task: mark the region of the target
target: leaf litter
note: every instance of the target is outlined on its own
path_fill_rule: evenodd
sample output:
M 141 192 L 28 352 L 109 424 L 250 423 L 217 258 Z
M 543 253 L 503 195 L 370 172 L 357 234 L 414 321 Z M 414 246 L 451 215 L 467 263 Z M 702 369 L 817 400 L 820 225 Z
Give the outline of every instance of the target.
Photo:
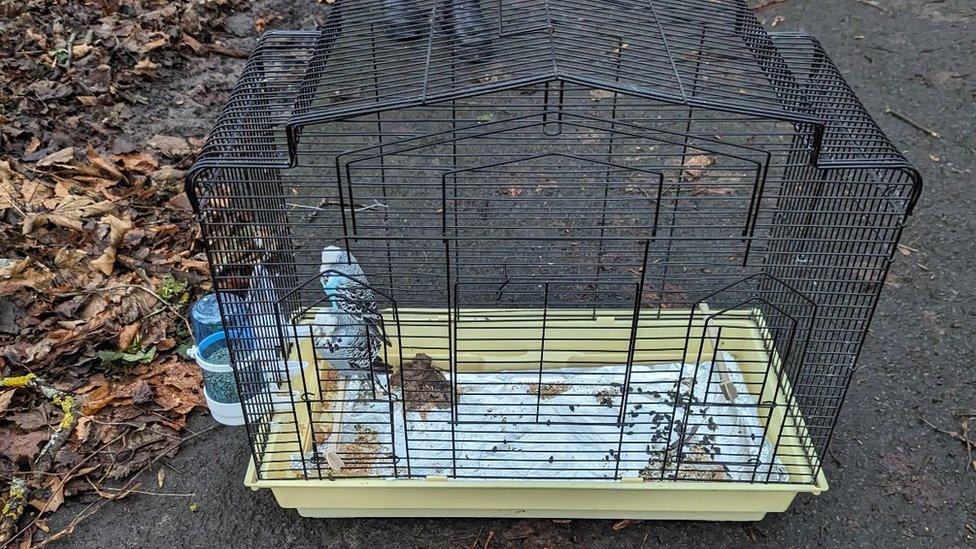
M 81 412 L 67 442 L 54 457 L 50 475 L 31 485 L 31 499 L 16 531 L 20 544 L 57 539 L 71 532 L 46 533 L 45 519 L 68 499 L 88 492 L 115 500 L 132 492 L 133 475 L 177 452 L 182 442 L 199 434 L 184 435 L 189 414 L 204 407 L 199 368 L 177 352 L 190 342 L 185 316 L 188 303 L 209 289 L 209 272 L 181 180 L 199 147 L 207 116 L 214 116 L 254 38 L 227 35 L 227 16 L 256 8 L 242 0 L 109 0 L 105 1 L 28 0 L 0 5 L 0 165 L 0 378 L 33 373 L 80 399 Z M 63 418 L 57 406 L 24 389 L 0 389 L 0 507 L 13 478 L 28 478 L 41 451 Z M 203 66 L 228 67 L 232 70 L 204 72 L 196 89 L 170 91 L 159 85 L 185 77 Z M 199 120 L 196 131 L 155 122 L 170 111 L 183 113 L 182 119 Z M 166 474 L 156 471 L 156 482 L 161 488 Z

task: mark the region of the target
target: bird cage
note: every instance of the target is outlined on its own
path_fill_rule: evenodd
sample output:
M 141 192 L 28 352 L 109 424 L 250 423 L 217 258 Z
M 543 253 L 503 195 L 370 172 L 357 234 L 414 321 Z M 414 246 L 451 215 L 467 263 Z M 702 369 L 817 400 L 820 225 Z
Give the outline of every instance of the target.
M 802 33 L 766 32 L 742 0 L 336 0 L 322 29 L 311 32 L 268 32 L 260 38 L 186 183 L 208 254 L 253 457 L 245 484 L 273 490 L 280 504 L 310 516 L 512 516 L 753 520 L 787 508 L 797 494 L 827 490 L 822 463 L 899 238 L 921 190 L 920 176 L 884 136 L 817 41 Z

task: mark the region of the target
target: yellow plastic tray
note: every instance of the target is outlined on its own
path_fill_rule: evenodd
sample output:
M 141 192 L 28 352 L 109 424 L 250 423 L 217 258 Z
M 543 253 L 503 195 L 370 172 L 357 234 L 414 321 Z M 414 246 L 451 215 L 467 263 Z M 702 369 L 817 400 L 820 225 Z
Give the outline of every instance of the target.
M 280 457 L 307 451 L 314 442 L 309 420 L 329 423 L 339 420 L 331 409 L 298 406 L 294 414 L 280 412 L 263 452 L 280 458 L 261 465 L 261 480 L 252 460 L 244 483 L 253 489 L 270 488 L 281 506 L 311 517 L 521 517 L 722 520 L 760 520 L 769 512 L 784 512 L 800 492 L 817 494 L 828 489 L 826 477 L 797 443 L 781 445 L 778 457 L 796 482 L 773 484 L 760 483 L 657 480 L 645 481 L 638 477 L 609 481 L 455 480 L 440 476 L 423 479 L 301 479 Z M 545 313 L 545 349 L 537 349 L 543 331 L 542 310 L 465 309 L 449 315 L 444 309 L 398 310 L 398 322 L 391 322 L 392 311 L 384 311 L 390 340 L 401 343 L 407 361 L 420 351 L 432 356 L 435 367 L 451 369 L 448 343 L 456 350 L 454 367 L 458 372 L 524 369 L 551 368 L 626 361 L 633 311 L 550 310 Z M 763 387 L 762 400 L 777 402 L 765 428 L 768 440 L 805 441 L 806 429 L 794 403 L 783 396 L 792 394 L 787 380 L 778 378 L 779 356 L 766 350 L 763 342 L 772 339 L 758 310 L 729 311 L 706 322 L 707 309 L 696 311 L 687 345 L 689 310 L 642 311 L 633 358 L 637 363 L 710 360 L 717 330 L 721 329 L 719 348 L 735 357 L 748 387 Z M 341 391 L 340 380 L 317 384 L 313 366 L 292 381 L 307 387 L 325 387 L 326 392 Z M 306 338 L 292 352 L 292 357 L 312 357 L 312 343 Z M 388 363 L 399 364 L 398 348 L 385 349 Z M 773 365 L 764 384 L 767 363 Z M 815 468 L 818 472 L 814 480 L 808 474 Z

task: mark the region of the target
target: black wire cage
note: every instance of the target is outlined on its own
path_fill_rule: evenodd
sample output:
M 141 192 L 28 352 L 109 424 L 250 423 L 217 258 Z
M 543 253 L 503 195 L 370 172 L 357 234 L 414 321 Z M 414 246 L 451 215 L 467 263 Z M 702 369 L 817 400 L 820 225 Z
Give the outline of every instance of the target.
M 300 482 L 347 479 L 548 480 L 664 486 L 681 482 L 821 486 L 822 462 L 900 235 L 921 190 L 920 176 L 880 131 L 817 41 L 802 33 L 767 33 L 742 0 L 338 0 L 319 32 L 269 32 L 261 38 L 186 183 L 204 234 L 253 454 L 252 481 Z

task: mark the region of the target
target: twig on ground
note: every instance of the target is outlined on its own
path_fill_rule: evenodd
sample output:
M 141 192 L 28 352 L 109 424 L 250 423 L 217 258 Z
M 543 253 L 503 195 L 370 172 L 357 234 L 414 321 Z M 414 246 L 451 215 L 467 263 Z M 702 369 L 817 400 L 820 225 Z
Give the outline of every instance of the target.
M 67 441 L 77 424 L 80 411 L 79 403 L 74 395 L 56 388 L 32 373 L 23 376 L 9 377 L 0 379 L 0 387 L 29 389 L 41 395 L 61 408 L 64 415 L 61 421 L 35 460 L 34 471 L 30 476 L 32 481 L 37 482 L 53 467 L 54 457 Z M 12 479 L 5 504 L 0 514 L 0 544 L 5 544 L 13 539 L 16 525 L 23 513 L 32 491 L 29 481 L 21 476 Z
M 899 120 L 900 120 L 924 133 L 930 137 L 935 138 L 940 138 L 941 136 L 938 132 L 920 124 L 907 116 L 891 109 L 890 107 L 886 107 L 884 111 L 885 113 L 890 115 Z
M 952 431 L 941 428 L 921 417 L 922 422 L 934 430 L 945 434 L 963 443 L 967 451 L 967 463 L 965 467 L 966 470 L 972 468 L 976 471 L 976 462 L 973 458 L 973 449 L 976 444 L 976 442 L 968 437 L 968 419 L 961 424 L 961 431 Z
M 80 295 L 87 295 L 95 293 L 101 293 L 113 291 L 121 289 L 138 289 L 150 294 L 157 299 L 164 308 L 182 320 L 186 327 L 189 333 L 192 333 L 192 328 L 187 318 L 176 308 L 164 298 L 152 289 L 150 287 L 137 284 L 120 284 L 118 285 L 108 286 L 101 288 L 61 294 L 62 297 L 72 297 Z
M 145 491 L 134 489 L 124 490 L 117 488 L 104 487 L 95 490 L 97 493 L 103 490 L 107 490 L 119 492 L 124 492 L 124 494 L 137 494 L 153 496 L 168 497 L 196 497 L 196 493 L 175 493 L 157 492 Z M 114 496 L 109 496 L 108 499 L 116 499 L 121 497 L 119 494 Z M 100 493 L 98 494 L 103 496 L 101 497 L 107 497 Z
M 108 498 L 103 497 L 90 505 L 72 520 L 67 527 L 44 540 L 35 547 L 39 549 L 52 542 L 71 534 L 76 526 L 99 510 L 109 501 L 121 499 L 138 488 L 138 484 L 133 484 L 142 474 L 159 461 L 170 451 L 191 440 L 217 428 L 220 425 L 214 425 L 183 438 L 171 445 L 140 469 L 121 487 L 115 490 L 126 492 L 122 494 L 118 494 Z M 93 506 L 97 506 L 90 513 L 84 514 Z M 26 531 L 26 526 L 22 531 Z

